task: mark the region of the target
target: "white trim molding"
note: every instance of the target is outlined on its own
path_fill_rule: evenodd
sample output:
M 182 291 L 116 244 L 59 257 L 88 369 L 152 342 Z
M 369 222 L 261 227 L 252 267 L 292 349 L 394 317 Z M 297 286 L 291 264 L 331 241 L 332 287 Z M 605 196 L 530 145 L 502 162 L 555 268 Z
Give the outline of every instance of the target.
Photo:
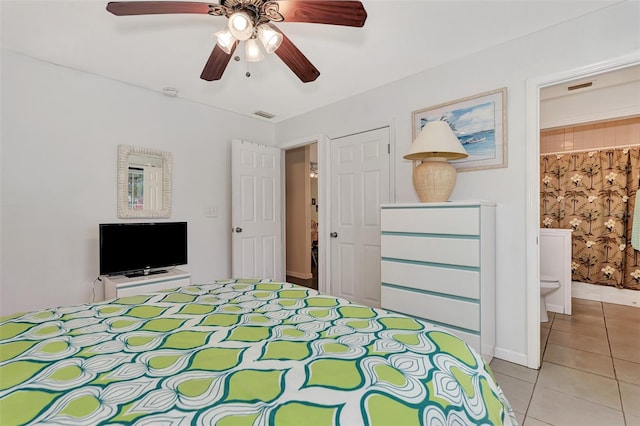
M 575 69 L 529 79 L 526 83 L 526 166 L 526 262 L 527 266 L 526 279 L 526 305 L 527 309 L 526 320 L 527 347 L 526 366 L 536 369 L 540 367 L 540 325 L 539 263 L 539 188 L 540 122 L 539 106 L 540 102 L 540 89 L 545 87 L 634 65 L 640 64 L 640 51 L 635 50 L 626 55 Z M 495 355 L 498 356 L 498 348 Z

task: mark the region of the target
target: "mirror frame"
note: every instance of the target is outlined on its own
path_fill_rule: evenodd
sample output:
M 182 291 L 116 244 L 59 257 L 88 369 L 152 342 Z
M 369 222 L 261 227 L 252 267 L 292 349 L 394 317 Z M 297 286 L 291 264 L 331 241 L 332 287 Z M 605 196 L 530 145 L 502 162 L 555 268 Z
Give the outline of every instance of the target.
M 172 154 L 168 152 L 159 150 L 123 145 L 118 145 L 118 165 L 117 188 L 117 212 L 118 218 L 169 218 L 171 214 L 172 202 Z M 159 157 L 163 159 L 163 183 L 162 208 L 153 210 L 136 210 L 128 208 L 128 158 L 130 154 Z

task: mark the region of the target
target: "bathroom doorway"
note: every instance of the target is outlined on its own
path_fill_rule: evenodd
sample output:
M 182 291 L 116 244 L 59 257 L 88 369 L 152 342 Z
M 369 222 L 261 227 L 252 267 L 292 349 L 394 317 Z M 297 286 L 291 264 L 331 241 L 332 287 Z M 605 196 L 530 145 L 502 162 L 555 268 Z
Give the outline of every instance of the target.
M 527 188 L 528 192 L 527 221 L 527 264 L 534 266 L 527 271 L 527 367 L 539 369 L 541 350 L 540 301 L 540 254 L 539 250 L 540 202 L 540 155 L 541 107 L 542 91 L 547 88 L 594 77 L 608 72 L 633 66 L 639 63 L 637 55 L 629 55 L 574 70 L 533 79 L 527 82 L 527 95 L 528 101 L 527 122 L 531 124 L 527 131 Z

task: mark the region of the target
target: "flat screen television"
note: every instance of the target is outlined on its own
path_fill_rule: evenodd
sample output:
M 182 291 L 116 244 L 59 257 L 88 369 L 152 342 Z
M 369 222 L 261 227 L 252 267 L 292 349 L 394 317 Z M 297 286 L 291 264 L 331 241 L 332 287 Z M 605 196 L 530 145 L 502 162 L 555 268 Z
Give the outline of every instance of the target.
M 187 263 L 187 222 L 159 222 L 155 223 L 129 223 L 99 224 L 100 258 L 100 275 L 118 275 L 135 276 L 146 275 L 164 272 L 168 268 Z

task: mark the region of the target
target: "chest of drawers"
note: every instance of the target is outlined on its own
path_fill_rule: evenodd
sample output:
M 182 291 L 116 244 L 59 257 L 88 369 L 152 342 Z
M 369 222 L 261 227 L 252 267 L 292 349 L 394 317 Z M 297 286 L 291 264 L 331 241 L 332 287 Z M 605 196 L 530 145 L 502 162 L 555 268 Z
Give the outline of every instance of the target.
M 495 203 L 483 201 L 407 204 L 389 204 L 381 206 L 381 303 L 383 308 L 415 316 L 446 329 L 464 340 L 487 358 L 492 358 L 495 344 Z

